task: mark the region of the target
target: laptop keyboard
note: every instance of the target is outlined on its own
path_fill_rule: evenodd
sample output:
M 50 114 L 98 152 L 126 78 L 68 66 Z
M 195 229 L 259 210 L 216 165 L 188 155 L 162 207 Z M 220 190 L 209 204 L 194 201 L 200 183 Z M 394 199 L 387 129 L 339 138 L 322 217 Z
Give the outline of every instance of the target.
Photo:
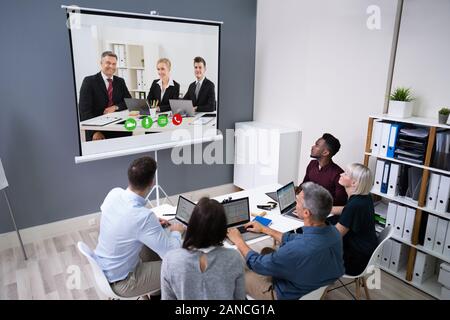
M 238 229 L 240 233 L 246 233 L 247 231 L 245 227 L 244 226 L 240 226 L 236 228 Z

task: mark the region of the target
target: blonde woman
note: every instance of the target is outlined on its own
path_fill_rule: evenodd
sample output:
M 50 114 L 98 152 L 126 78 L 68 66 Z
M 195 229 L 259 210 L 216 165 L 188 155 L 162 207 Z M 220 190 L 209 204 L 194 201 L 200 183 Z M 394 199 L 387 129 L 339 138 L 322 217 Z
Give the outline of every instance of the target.
M 377 237 L 375 231 L 374 208 L 373 201 L 370 193 L 373 183 L 373 177 L 370 169 L 361 164 L 355 163 L 348 166 L 346 170 L 341 175 L 338 183 L 344 187 L 349 198 L 347 204 L 343 208 L 336 224 L 337 229 L 343 237 L 344 261 L 346 274 L 353 275 L 358 275 L 364 270 L 371 256 L 377 245 Z M 332 210 L 339 214 L 339 210 Z
M 165 58 L 160 58 L 157 62 L 156 66 L 159 78 L 159 79 L 154 80 L 152 84 L 148 94 L 147 99 L 150 105 L 157 105 L 158 111 L 163 112 L 170 111 L 169 99 L 178 99 L 179 95 L 180 85 L 175 81 L 171 79 L 170 75 L 171 67 L 171 63 L 169 59 Z

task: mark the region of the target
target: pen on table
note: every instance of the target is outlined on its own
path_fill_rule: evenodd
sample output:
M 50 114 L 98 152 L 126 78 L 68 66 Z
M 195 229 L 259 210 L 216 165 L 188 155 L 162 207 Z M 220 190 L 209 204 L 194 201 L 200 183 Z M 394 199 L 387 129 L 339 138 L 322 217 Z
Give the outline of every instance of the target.
M 174 216 L 177 214 L 163 214 L 163 216 Z

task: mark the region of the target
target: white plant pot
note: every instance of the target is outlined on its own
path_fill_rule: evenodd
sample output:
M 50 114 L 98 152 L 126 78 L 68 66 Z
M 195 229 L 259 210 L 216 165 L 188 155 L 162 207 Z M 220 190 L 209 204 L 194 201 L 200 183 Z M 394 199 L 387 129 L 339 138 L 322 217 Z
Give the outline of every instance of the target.
M 412 102 L 399 101 L 395 101 L 391 100 L 389 102 L 388 115 L 395 117 L 404 118 L 410 117 L 412 116 L 412 112 L 413 106 Z

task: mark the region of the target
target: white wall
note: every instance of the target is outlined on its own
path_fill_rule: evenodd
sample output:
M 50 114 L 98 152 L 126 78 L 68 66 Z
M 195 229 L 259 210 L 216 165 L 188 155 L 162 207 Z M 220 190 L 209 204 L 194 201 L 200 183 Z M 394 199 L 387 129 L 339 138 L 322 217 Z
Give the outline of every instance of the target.
M 400 30 L 396 64 L 394 69 L 393 86 L 401 86 L 410 87 L 417 99 L 414 103 L 414 113 L 419 116 L 428 117 L 437 119 L 437 111 L 443 106 L 450 107 L 450 0 L 406 0 L 404 4 L 402 23 Z
M 368 115 L 381 113 L 383 109 L 396 7 L 396 1 L 388 0 L 259 0 L 257 14 L 256 68 L 254 120 L 269 122 L 300 128 L 302 132 L 302 142 L 298 181 L 302 180 L 306 167 L 310 160 L 309 156 L 310 146 L 325 132 L 330 132 L 340 139 L 342 146 L 341 151 L 335 156 L 335 161 L 342 166 L 354 162 L 362 162 L 364 154 Z M 378 5 L 381 10 L 381 30 L 369 30 L 365 24 L 369 16 L 365 11 L 369 5 Z

